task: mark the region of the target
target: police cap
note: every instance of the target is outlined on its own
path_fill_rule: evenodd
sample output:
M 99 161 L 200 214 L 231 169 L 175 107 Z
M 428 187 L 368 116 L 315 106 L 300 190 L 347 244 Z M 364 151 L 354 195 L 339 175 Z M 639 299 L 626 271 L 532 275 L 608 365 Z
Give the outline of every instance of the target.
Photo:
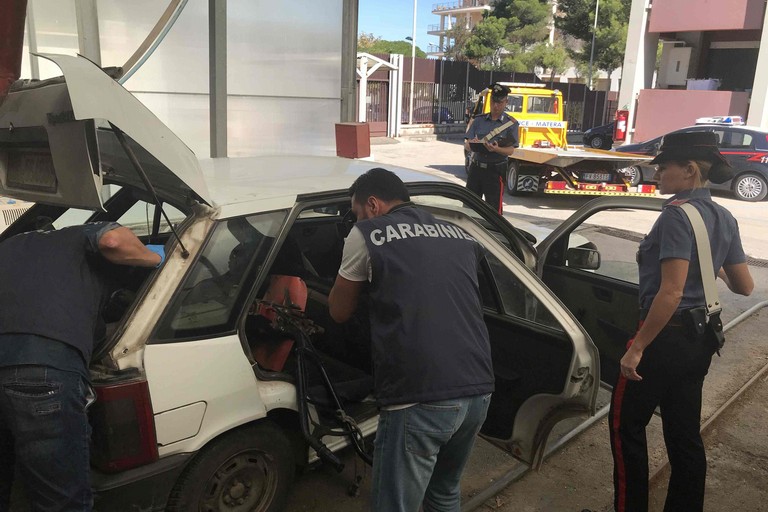
M 491 97 L 492 101 L 496 102 L 505 101 L 511 90 L 506 86 L 502 85 L 498 83 L 495 83 L 490 86 L 491 93 Z
M 658 155 L 649 163 L 656 164 L 672 161 L 699 160 L 710 162 L 712 166 L 706 178 L 713 183 L 723 183 L 733 178 L 733 170 L 729 162 L 719 151 L 717 135 L 712 132 L 690 132 L 688 133 L 674 133 L 664 136 Z

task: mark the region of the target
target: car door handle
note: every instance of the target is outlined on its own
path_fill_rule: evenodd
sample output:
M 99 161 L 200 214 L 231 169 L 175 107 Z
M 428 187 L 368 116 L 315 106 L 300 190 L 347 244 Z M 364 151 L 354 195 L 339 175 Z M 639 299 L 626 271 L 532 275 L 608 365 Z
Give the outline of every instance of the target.
M 612 299 L 612 291 L 602 288 L 593 288 L 593 295 L 599 300 L 606 302 L 610 302 Z

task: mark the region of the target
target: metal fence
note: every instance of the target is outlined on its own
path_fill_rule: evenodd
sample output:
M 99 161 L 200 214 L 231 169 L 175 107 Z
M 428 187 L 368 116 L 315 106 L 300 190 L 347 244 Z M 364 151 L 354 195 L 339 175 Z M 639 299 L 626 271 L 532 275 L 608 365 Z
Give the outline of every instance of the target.
M 465 122 L 468 110 L 482 90 L 493 82 L 506 82 L 536 84 L 543 84 L 549 88 L 558 89 L 563 93 L 564 109 L 564 119 L 568 121 L 569 130 L 582 131 L 612 121 L 616 102 L 609 101 L 607 92 L 588 90 L 584 84 L 572 83 L 556 83 L 548 84 L 532 73 L 501 72 L 480 70 L 467 62 L 427 59 L 416 59 L 413 80 L 411 82 L 411 58 L 405 57 L 403 68 L 403 89 L 401 119 L 402 124 L 409 124 L 411 118 L 410 107 L 411 83 L 414 91 L 412 124 L 445 124 Z M 370 111 L 376 110 L 375 122 L 385 122 L 386 108 L 375 108 L 374 104 L 379 104 L 383 88 L 382 84 L 388 80 L 388 71 L 377 71 L 368 80 L 367 96 L 372 100 L 369 104 Z

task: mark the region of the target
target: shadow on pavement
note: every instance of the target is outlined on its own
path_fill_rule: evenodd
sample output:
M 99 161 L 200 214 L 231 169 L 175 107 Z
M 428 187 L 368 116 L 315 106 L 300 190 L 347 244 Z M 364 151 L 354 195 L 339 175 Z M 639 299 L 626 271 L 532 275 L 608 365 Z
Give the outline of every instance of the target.
M 460 165 L 428 165 L 427 168 L 435 170 L 449 174 L 461 179 L 466 180 L 467 176 L 463 165 L 459 164 Z

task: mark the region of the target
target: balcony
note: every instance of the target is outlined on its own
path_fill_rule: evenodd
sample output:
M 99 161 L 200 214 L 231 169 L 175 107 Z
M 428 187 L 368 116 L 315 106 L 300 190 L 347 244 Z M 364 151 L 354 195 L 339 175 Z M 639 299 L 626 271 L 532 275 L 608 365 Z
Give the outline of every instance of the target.
M 492 8 L 488 4 L 490 0 L 453 0 L 455 1 L 444 2 L 433 4 L 432 9 L 432 14 L 440 14 L 468 12 L 488 10 L 489 12 Z
M 441 29 L 439 24 L 428 25 L 427 33 L 430 35 L 442 35 L 446 33 L 446 32 L 451 29 L 447 28 Z
M 762 29 L 765 9 L 765 0 L 654 0 L 650 15 L 649 32 L 654 33 L 723 30 L 749 30 Z

